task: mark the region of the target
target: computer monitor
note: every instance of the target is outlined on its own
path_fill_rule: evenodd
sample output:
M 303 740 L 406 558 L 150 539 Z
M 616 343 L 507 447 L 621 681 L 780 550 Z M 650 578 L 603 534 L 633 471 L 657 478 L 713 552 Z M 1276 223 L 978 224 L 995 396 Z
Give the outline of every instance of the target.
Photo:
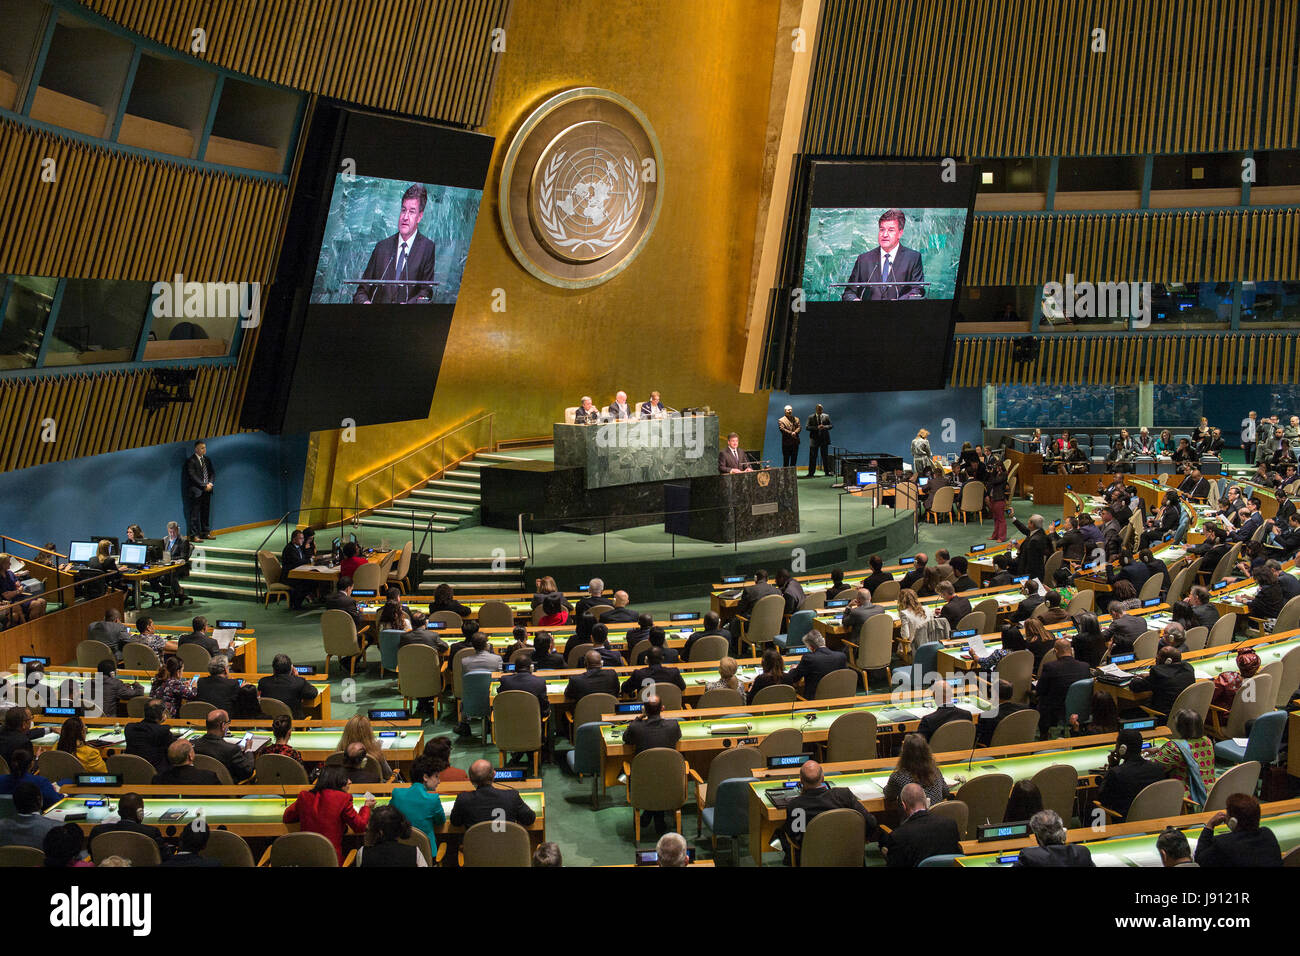
M 72 563 L 87 563 L 95 557 L 97 548 L 96 542 L 91 541 L 72 541 L 69 547 L 69 561 Z
M 858 471 L 856 477 L 856 483 L 861 487 L 876 486 L 878 479 L 878 473 L 874 471 Z
M 121 547 L 119 563 L 124 566 L 138 567 L 147 564 L 147 547 L 143 544 L 124 543 Z

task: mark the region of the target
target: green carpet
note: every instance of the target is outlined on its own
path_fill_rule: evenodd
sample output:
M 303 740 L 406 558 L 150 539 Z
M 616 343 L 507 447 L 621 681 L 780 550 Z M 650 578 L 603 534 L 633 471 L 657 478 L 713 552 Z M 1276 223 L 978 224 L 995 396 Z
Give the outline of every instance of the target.
M 604 796 L 599 811 L 590 807 L 591 780 L 580 781 L 554 765 L 545 765 L 542 774 L 547 798 L 547 835 L 560 845 L 567 866 L 628 863 L 634 845 L 632 811 L 625 805 L 625 788 L 614 787 Z M 267 608 L 251 602 L 202 599 L 182 610 L 147 611 L 160 623 L 184 623 L 196 614 L 205 614 L 210 621 L 224 616 L 245 619 L 257 631 L 261 669 L 268 670 L 271 657 L 278 652 L 288 653 L 296 663 L 322 664 L 323 654 L 318 622 L 319 611 L 290 612 L 284 604 Z M 369 674 L 357 676 L 354 695 L 345 700 L 343 683 L 335 679 L 332 715 L 340 719 L 372 708 L 401 705 L 394 680 L 376 678 L 377 663 Z M 988 538 L 992 530 L 991 521 L 963 526 L 959 520 L 952 524 L 922 526 L 919 545 L 907 553 L 945 548 L 956 554 Z M 480 756 L 496 761 L 497 752 L 490 747 L 483 747 L 478 736 L 457 739 L 452 762 L 463 769 Z M 698 602 L 668 601 L 632 602 L 637 610 L 664 612 L 692 607 L 707 611 L 709 581 L 701 581 Z M 802 509 L 805 498 L 818 499 L 815 508 L 825 520 L 825 506 L 819 499 L 838 497 L 815 485 L 829 484 L 829 478 L 800 482 Z M 1061 516 L 1060 507 L 1035 508 L 1027 501 L 1017 501 L 1014 507 L 1021 518 L 1036 512 L 1051 521 Z M 425 735 L 454 735 L 452 718 L 425 722 Z M 695 840 L 696 814 L 692 803 L 683 812 L 683 830 L 690 841 Z M 439 542 L 468 538 L 476 531 L 504 534 L 490 529 L 469 529 L 439 536 Z M 730 864 L 731 856 L 724 839 L 719 845 L 718 864 Z M 703 857 L 711 852 L 707 830 L 698 845 Z M 743 841 L 739 858 L 741 865 L 753 865 Z M 780 855 L 769 852 L 765 862 L 776 863 Z M 234 539 L 237 535 L 222 535 L 218 544 Z M 568 743 L 562 742 L 557 749 L 562 754 Z M 259 543 L 267 530 L 257 531 Z M 899 555 L 883 555 L 888 560 Z

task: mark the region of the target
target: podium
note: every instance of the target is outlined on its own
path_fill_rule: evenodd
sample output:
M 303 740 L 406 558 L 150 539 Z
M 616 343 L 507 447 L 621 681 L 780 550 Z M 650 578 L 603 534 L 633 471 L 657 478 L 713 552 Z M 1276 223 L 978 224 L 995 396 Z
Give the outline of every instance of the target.
M 719 429 L 717 415 L 673 415 L 658 419 L 630 419 L 586 425 L 554 424 L 553 431 L 556 467 L 583 468 L 586 489 L 593 489 L 704 476 L 716 473 Z
M 745 541 L 797 533 L 799 529 L 799 505 L 796 467 L 762 469 L 755 471 L 693 478 L 688 482 L 665 483 L 665 531 L 696 539 L 722 543 Z

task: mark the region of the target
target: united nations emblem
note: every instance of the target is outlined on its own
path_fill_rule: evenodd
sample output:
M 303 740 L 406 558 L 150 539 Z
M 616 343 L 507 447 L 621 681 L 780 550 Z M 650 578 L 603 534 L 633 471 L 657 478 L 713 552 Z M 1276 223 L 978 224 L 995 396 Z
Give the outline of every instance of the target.
M 649 123 L 631 102 L 609 91 L 583 87 L 550 97 L 526 119 L 510 146 L 502 171 L 500 213 L 506 239 L 517 259 L 532 274 L 552 284 L 572 288 L 589 287 L 604 282 L 628 266 L 651 234 L 659 210 L 663 160 Z
M 758 471 L 756 475 L 757 484 L 761 487 L 766 487 L 770 484 L 771 478 L 770 473 L 766 471 Z

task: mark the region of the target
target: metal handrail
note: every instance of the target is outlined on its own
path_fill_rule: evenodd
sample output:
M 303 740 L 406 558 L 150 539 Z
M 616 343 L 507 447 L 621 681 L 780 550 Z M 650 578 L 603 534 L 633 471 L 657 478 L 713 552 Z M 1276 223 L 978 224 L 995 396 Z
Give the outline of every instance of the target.
M 68 556 L 52 550 L 6 535 L 0 535 L 0 551 L 8 552 L 8 544 L 9 542 L 29 548 L 43 555 L 51 555 L 57 558 L 66 559 Z
M 441 446 L 440 458 L 441 463 L 435 475 L 445 474 L 447 467 L 445 443 L 450 438 L 461 432 L 486 420 L 489 424 L 489 435 L 487 449 L 495 451 L 495 412 L 485 412 L 439 436 L 428 441 L 415 449 L 362 477 L 350 482 L 354 492 L 354 518 L 363 510 L 360 504 L 360 488 L 371 479 L 388 471 L 390 479 L 389 497 L 376 504 L 368 506 L 365 510 L 372 510 L 394 502 L 397 498 L 397 490 L 395 486 L 395 471 L 398 466 L 437 445 Z

